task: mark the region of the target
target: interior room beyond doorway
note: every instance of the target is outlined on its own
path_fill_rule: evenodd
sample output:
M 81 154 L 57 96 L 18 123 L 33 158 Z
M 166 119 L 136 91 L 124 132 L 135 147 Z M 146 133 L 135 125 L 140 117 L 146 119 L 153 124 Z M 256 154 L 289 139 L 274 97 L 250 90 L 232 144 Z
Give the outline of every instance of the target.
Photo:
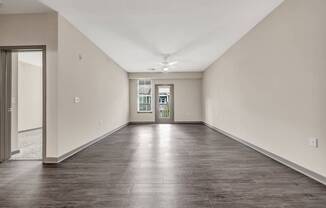
M 20 51 L 12 53 L 12 97 L 11 141 L 11 151 L 12 153 L 11 160 L 42 160 L 42 99 L 43 101 L 42 92 L 42 51 Z

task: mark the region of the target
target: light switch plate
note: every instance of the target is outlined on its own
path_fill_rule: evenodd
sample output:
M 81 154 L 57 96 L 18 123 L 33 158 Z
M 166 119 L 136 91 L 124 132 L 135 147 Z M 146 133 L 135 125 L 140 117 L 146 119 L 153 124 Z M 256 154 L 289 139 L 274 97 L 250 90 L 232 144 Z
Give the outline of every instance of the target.
M 80 97 L 74 97 L 74 103 L 80 103 Z

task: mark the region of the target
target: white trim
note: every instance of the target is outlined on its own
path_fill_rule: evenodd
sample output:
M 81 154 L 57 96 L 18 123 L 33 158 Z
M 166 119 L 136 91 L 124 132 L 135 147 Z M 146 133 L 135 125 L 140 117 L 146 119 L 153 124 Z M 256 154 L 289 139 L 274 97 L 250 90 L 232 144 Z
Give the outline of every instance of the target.
M 142 72 L 144 73 L 137 72 L 135 73 L 132 72 L 128 73 L 128 78 L 131 80 L 138 80 L 140 79 L 145 80 L 143 79 L 150 80 L 148 79 L 155 80 L 193 80 L 202 79 L 203 75 L 203 72 L 171 72 L 167 73 L 163 72 Z
M 248 142 L 231 134 L 204 122 L 203 121 L 204 125 L 205 125 L 213 130 L 218 132 L 226 136 L 243 144 L 251 148 L 260 153 L 265 155 L 270 158 L 290 168 L 319 182 L 325 185 L 326 185 L 326 177 L 315 172 L 307 169 L 295 163 L 288 160 L 268 151 Z
M 77 148 L 73 149 L 73 150 L 58 157 L 47 157 L 44 161 L 43 163 L 48 164 L 54 164 L 59 163 L 65 160 L 83 150 L 100 141 L 108 136 L 112 135 L 113 134 L 123 128 L 129 125 L 129 122 L 125 124 L 103 135 Z

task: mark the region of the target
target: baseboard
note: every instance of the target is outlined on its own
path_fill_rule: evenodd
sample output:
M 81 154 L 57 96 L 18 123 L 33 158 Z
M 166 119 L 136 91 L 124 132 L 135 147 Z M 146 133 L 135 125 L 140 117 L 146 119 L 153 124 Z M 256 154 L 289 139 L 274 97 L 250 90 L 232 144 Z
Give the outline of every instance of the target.
M 175 121 L 174 124 L 194 124 L 198 125 L 199 124 L 203 124 L 203 122 L 201 121 Z
M 13 151 L 12 150 L 11 155 L 14 155 L 20 153 L 20 150 L 18 149 Z
M 203 122 L 201 121 L 175 121 L 170 124 L 203 124 Z M 134 122 L 129 122 L 130 125 L 140 125 L 144 124 L 142 125 L 147 124 L 159 124 L 153 121 L 132 121 Z M 167 124 L 169 124 L 168 122 Z
M 22 133 L 36 130 L 41 129 L 43 128 L 41 127 L 37 127 L 35 128 L 30 129 L 26 129 L 24 130 L 18 131 L 18 133 Z
M 274 160 L 290 168 L 315 180 L 325 185 L 326 185 L 326 177 L 305 168 L 299 165 L 288 160 L 268 151 L 248 142 L 229 133 L 224 131 L 204 122 L 203 123 L 203 124 L 215 131 L 216 131 L 226 136 L 243 144 L 260 153 L 265 155 Z
M 128 123 L 130 124 L 128 125 L 138 125 L 151 124 L 155 124 L 155 122 L 149 121 L 133 121 Z
M 55 157 L 47 157 L 43 162 L 43 163 L 48 164 L 54 164 L 62 162 L 67 159 L 81 151 L 100 141 L 108 136 L 112 135 L 113 134 L 123 128 L 130 124 L 128 123 L 125 124 L 101 136 L 100 137 L 89 142 L 62 155 L 63 156 Z
M 58 162 L 58 158 L 56 157 L 47 157 L 43 160 L 43 164 L 57 164 Z

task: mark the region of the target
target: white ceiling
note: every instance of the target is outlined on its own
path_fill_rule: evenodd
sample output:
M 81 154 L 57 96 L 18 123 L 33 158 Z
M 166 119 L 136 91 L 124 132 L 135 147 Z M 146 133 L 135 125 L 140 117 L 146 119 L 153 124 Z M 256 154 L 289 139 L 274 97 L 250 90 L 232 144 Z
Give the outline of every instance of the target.
M 177 60 L 178 64 L 169 71 L 201 71 L 205 69 L 274 9 L 284 0 L 41 0 L 47 5 L 57 11 L 74 25 L 117 63 L 129 72 L 146 72 L 151 68 L 156 67 L 158 63 L 163 61 L 164 54 L 172 54 L 171 61 Z
M 46 13 L 52 11 L 50 8 L 41 3 L 37 0 L 0 0 L 0 14 L 8 14 L 35 13 Z

